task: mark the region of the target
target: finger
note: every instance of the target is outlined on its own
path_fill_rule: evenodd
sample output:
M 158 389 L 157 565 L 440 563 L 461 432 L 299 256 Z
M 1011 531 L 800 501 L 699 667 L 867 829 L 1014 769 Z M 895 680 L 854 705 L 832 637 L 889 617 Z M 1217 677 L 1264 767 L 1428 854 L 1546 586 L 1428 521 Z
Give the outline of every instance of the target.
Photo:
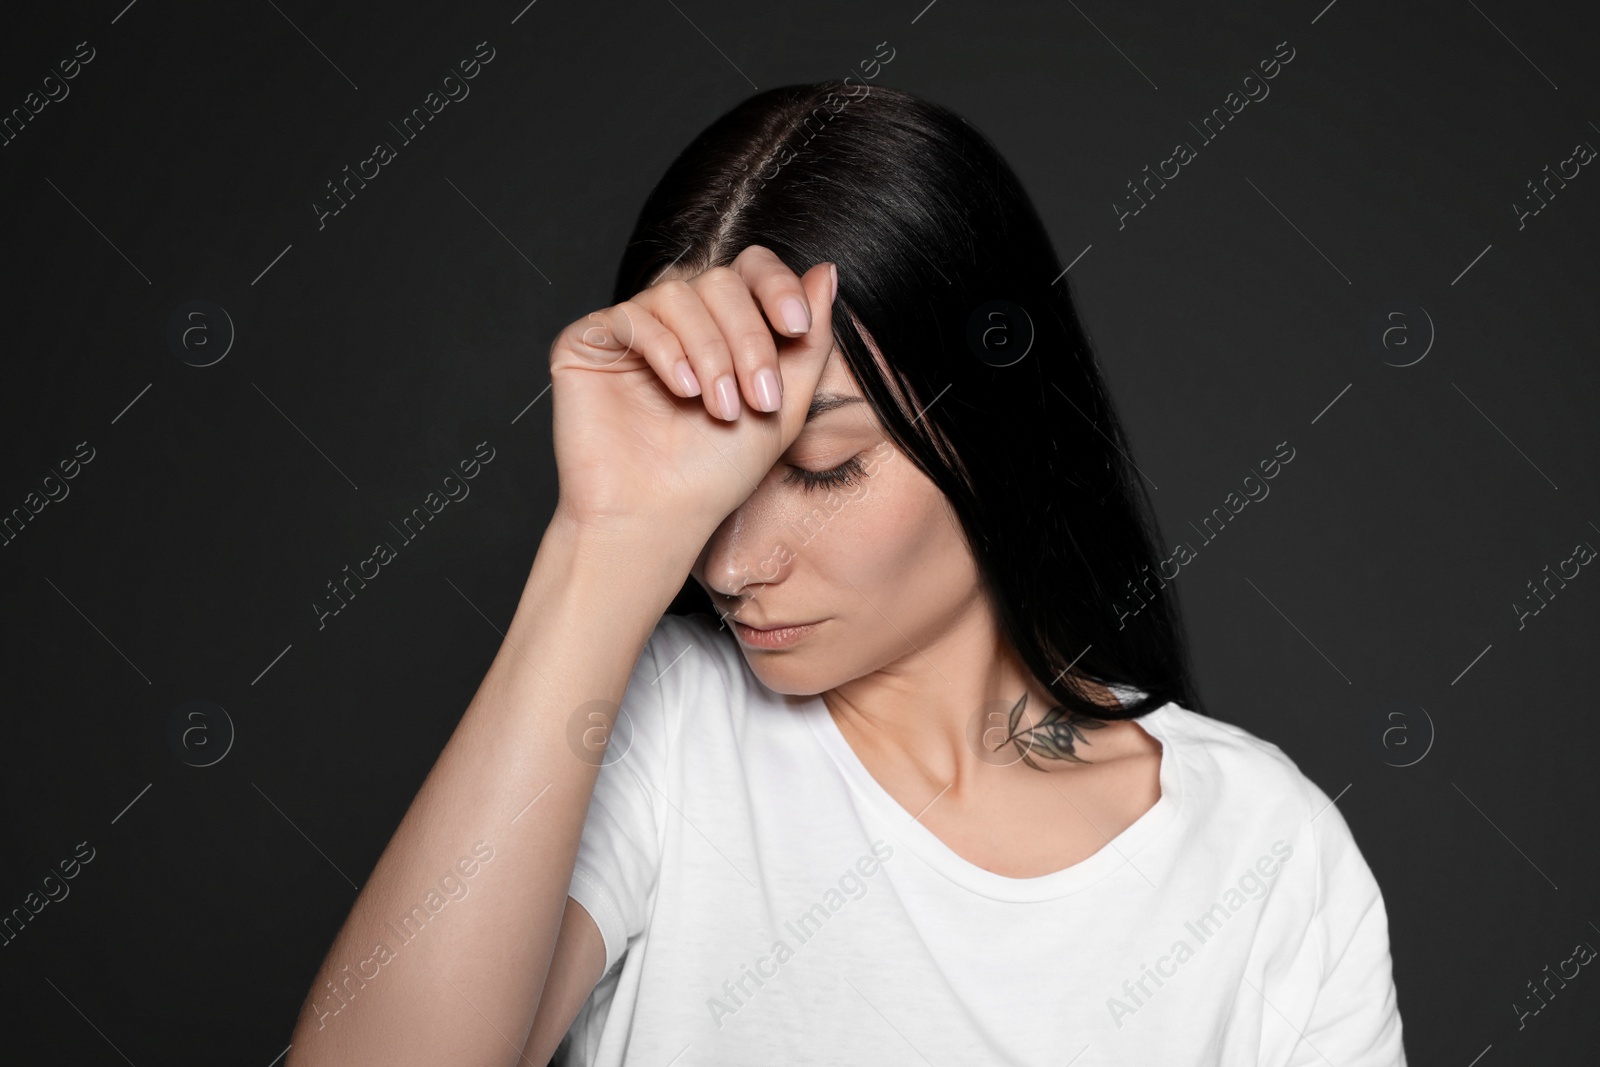
M 702 398 L 709 415 L 730 422 L 738 417 L 740 408 L 738 388 L 734 383 L 732 354 L 722 332 L 694 286 L 684 280 L 670 279 L 653 286 L 636 298 L 675 335 L 695 378 L 703 388 Z
M 571 353 L 583 367 L 597 369 L 632 367 L 629 357 L 645 361 L 675 394 L 688 398 L 700 395 L 700 386 L 691 371 L 686 375 L 678 371 L 678 364 L 688 367 L 679 338 L 648 309 L 639 303 L 629 300 L 605 309 L 593 312 L 567 326 L 551 346 L 552 369 L 558 364 L 561 353 Z
M 783 449 L 787 449 L 801 432 L 818 382 L 828 358 L 835 346 L 832 316 L 835 297 L 834 287 L 835 265 L 825 261 L 810 268 L 800 279 L 807 298 L 812 320 L 812 327 L 803 337 L 784 341 L 779 347 L 779 367 L 782 378 L 783 394 L 779 415 Z
M 806 293 L 798 275 L 770 249 L 760 245 L 753 244 L 746 247 L 728 266 L 743 278 L 775 332 L 790 336 L 804 336 L 811 326 L 811 315 Z
M 781 383 L 777 368 L 778 356 L 773 334 L 744 277 L 729 267 L 717 267 L 690 280 L 727 343 L 731 359 L 729 374 L 713 380 L 711 388 L 720 397 L 726 393 L 738 393 L 753 410 L 765 412 L 777 411 L 781 400 Z

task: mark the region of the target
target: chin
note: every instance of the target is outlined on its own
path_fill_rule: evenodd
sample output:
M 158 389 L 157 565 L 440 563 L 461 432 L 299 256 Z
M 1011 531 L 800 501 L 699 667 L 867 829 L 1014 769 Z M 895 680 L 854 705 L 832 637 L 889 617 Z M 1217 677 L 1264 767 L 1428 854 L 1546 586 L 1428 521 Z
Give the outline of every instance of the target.
M 740 650 L 751 670 L 768 689 L 780 695 L 810 697 L 826 691 L 833 683 L 820 677 L 818 672 L 806 668 L 804 661 L 794 658 L 794 652 L 771 653 L 746 649 L 741 646 Z

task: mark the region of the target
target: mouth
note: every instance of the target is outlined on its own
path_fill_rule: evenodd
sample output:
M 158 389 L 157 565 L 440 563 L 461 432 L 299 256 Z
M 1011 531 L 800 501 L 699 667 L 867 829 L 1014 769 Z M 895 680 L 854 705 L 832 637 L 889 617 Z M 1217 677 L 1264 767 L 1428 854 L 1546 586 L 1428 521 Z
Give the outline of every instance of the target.
M 755 627 L 730 619 L 730 623 L 738 639 L 748 646 L 761 649 L 777 649 L 791 646 L 815 630 L 821 621 L 796 624 L 780 624 L 762 628 Z

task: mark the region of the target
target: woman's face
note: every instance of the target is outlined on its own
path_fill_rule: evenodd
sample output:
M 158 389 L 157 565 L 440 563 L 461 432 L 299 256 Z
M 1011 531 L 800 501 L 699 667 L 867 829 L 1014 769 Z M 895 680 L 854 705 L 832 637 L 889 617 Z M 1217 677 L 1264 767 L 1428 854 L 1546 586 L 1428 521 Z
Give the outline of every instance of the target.
M 828 358 L 814 395 L 814 416 L 748 499 L 715 530 L 691 572 L 726 619 L 754 672 L 772 691 L 810 696 L 906 659 L 919 659 L 981 606 L 977 569 L 958 525 L 938 488 L 888 441 L 835 346 Z M 740 623 L 766 630 L 780 624 L 816 624 L 780 648 L 763 647 Z M 803 472 L 826 472 L 850 462 L 850 484 L 805 486 Z

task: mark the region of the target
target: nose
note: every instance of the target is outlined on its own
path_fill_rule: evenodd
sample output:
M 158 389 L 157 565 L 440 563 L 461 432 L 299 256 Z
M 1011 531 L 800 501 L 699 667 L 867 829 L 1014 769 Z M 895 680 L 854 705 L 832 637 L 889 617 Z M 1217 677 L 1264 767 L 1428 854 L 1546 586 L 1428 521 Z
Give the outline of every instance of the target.
M 707 543 L 700 558 L 700 580 L 712 596 L 739 603 L 759 597 L 764 587 L 781 582 L 788 572 L 795 555 L 783 533 L 784 525 L 771 503 L 764 500 L 764 491 L 759 490 L 724 519 Z

